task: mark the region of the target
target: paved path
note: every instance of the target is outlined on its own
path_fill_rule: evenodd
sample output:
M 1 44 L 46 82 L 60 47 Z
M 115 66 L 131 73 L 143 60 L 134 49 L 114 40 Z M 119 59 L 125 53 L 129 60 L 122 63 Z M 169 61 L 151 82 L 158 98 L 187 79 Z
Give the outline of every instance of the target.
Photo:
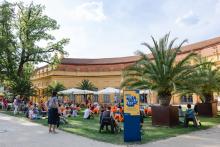
M 61 131 L 57 134 L 49 134 L 47 127 L 42 126 L 28 121 L 23 119 L 13 117 L 0 113 L 0 147 L 122 147 L 122 145 L 115 145 L 96 141 L 72 134 Z M 220 147 L 220 125 L 216 127 L 208 130 L 194 132 L 186 135 L 182 135 L 164 140 L 153 142 L 148 144 L 138 145 L 128 145 L 131 147 L 135 146 L 144 147 Z M 5 130 L 8 132 L 2 133 L 1 131 Z

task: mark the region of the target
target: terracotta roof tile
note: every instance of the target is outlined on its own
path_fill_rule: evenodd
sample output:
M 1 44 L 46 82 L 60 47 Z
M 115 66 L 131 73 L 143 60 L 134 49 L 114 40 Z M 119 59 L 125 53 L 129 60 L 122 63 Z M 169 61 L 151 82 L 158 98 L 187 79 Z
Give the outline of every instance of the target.
M 195 43 L 188 45 L 182 47 L 182 52 L 188 52 L 197 50 L 201 50 L 201 49 L 205 48 L 218 44 L 220 44 L 220 37 L 215 37 L 217 38 L 214 38 L 207 40 Z
M 63 58 L 61 62 L 61 64 L 72 65 L 105 65 L 116 64 L 133 63 L 137 61 L 137 60 L 141 58 L 138 56 L 127 56 L 129 57 L 124 57 L 110 58 L 106 58 L 92 59 L 74 58 Z M 184 54 L 193 51 L 197 51 L 202 49 L 205 48 L 218 44 L 220 44 L 220 37 L 216 37 L 216 38 L 211 39 L 195 43 L 188 45 L 182 47 L 182 52 L 179 54 Z M 147 55 L 151 58 L 152 58 L 152 55 L 150 54 Z M 43 68 L 42 66 L 41 68 L 37 68 L 39 69 Z M 44 67 L 46 67 L 45 65 Z
M 127 63 L 131 63 L 136 61 L 141 57 L 137 56 L 127 56 L 129 57 L 125 57 L 109 58 L 91 59 L 73 58 L 64 58 L 61 62 L 61 64 L 68 64 L 85 65 L 94 65 L 111 64 Z M 200 50 L 207 47 L 220 43 L 220 37 L 216 37 L 216 38 L 211 39 L 195 43 L 188 45 L 182 47 L 182 52 L 179 54 L 183 54 L 188 52 Z M 152 58 L 151 54 L 149 54 L 149 57 Z
M 94 65 L 111 64 L 127 63 L 131 63 L 136 61 L 141 57 L 137 56 L 127 56 L 129 57 L 124 57 L 110 58 L 106 58 L 94 59 L 90 59 L 74 58 L 66 58 L 62 59 L 61 64 L 69 64 L 86 65 Z

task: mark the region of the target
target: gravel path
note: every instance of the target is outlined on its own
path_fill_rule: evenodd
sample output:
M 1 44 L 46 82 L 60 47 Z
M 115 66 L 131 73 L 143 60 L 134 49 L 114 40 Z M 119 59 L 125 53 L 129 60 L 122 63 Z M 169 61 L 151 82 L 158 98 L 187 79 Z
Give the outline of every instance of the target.
M 57 134 L 49 134 L 47 127 L 34 123 L 28 121 L 23 119 L 10 116 L 0 113 L 0 147 L 117 147 L 127 146 L 134 147 L 132 146 L 149 147 L 220 147 L 220 125 L 210 129 L 202 131 L 194 132 L 186 135 L 182 135 L 164 140 L 154 142 L 146 144 L 140 145 L 115 145 L 107 143 L 97 141 L 93 140 L 83 137 L 61 131 Z

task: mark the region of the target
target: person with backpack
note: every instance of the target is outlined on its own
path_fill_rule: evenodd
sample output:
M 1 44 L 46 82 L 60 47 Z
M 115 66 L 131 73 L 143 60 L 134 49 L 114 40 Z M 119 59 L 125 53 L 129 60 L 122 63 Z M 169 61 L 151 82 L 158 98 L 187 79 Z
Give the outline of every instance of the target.
M 58 107 L 59 107 L 58 102 L 57 92 L 53 92 L 52 95 L 52 96 L 48 101 L 48 119 L 49 133 L 55 133 L 53 134 L 58 133 L 55 130 L 59 120 Z

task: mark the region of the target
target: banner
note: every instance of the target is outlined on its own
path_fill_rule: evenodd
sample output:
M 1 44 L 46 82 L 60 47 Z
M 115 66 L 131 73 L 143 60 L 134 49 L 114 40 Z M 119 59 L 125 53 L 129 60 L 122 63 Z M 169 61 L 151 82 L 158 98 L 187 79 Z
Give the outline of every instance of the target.
M 137 141 L 141 141 L 140 124 L 140 111 L 139 102 L 140 104 L 139 97 L 139 91 L 137 90 L 125 90 L 124 93 L 124 141 L 126 142 Z
M 129 90 L 125 90 L 124 93 L 124 113 L 127 113 L 131 115 L 140 115 L 140 101 L 139 92 L 138 90 L 134 91 Z

